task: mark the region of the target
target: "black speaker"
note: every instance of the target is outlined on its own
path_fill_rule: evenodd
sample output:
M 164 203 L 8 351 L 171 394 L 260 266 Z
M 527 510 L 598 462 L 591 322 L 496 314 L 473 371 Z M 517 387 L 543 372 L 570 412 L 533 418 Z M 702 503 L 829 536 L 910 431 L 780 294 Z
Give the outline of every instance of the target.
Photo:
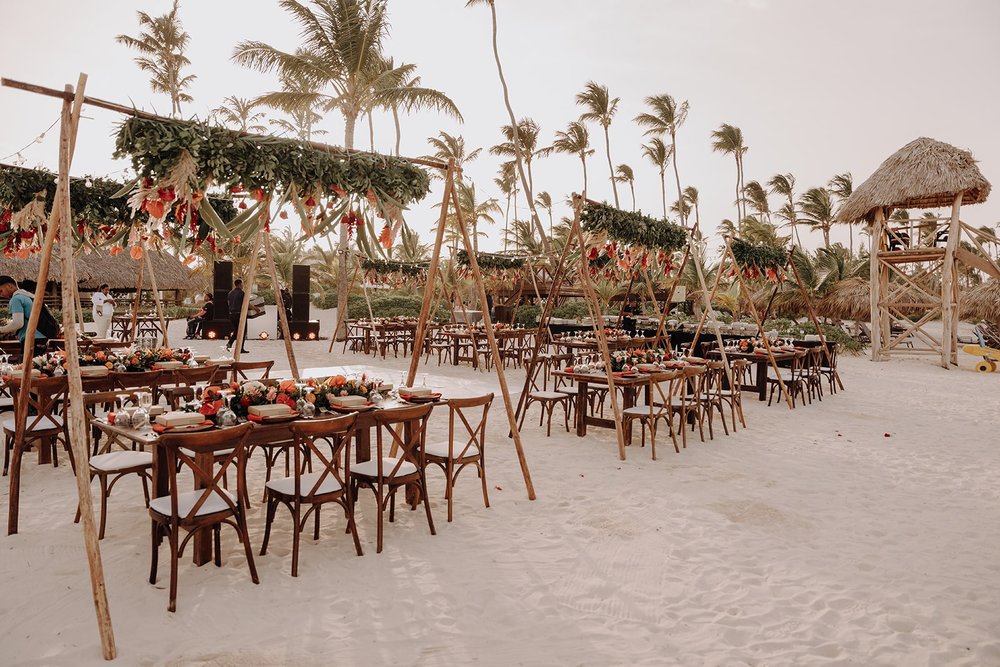
M 319 340 L 319 320 L 312 321 L 301 321 L 291 322 L 289 325 L 290 332 L 293 340 Z
M 309 320 L 310 312 L 310 266 L 306 265 L 293 265 L 292 270 L 292 283 L 291 287 L 292 297 L 292 320 L 298 322 L 305 322 Z
M 309 321 L 310 301 L 310 295 L 307 293 L 292 293 L 292 321 L 301 322 Z
M 310 290 L 310 265 L 293 265 L 292 270 L 292 283 L 291 290 L 293 294 L 300 293 L 304 293 L 308 294 Z
M 213 284 L 213 300 L 215 307 L 215 316 L 217 320 L 227 320 L 229 315 L 228 302 L 228 294 L 233 286 L 233 266 L 232 262 L 226 261 L 214 261 Z

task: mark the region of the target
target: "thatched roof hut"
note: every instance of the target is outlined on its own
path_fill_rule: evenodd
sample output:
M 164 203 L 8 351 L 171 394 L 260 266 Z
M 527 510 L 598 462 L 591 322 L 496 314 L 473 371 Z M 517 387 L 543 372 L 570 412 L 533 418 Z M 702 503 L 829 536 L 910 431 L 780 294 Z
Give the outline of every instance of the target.
M 815 304 L 817 315 L 834 319 L 868 321 L 871 316 L 871 286 L 868 279 L 857 277 L 841 280 Z M 911 287 L 906 288 L 900 291 L 901 283 L 892 283 L 889 288 L 895 295 L 893 308 L 904 313 L 918 314 L 927 310 L 927 296 Z
M 96 289 L 103 283 L 108 283 L 113 290 L 135 290 L 137 284 L 139 263 L 126 252 L 111 257 L 106 250 L 76 257 L 75 265 L 80 288 L 85 290 Z M 156 274 L 157 285 L 160 290 L 183 290 L 199 288 L 201 282 L 191 276 L 192 272 L 175 257 L 165 252 L 147 251 L 145 261 L 151 265 Z M 34 281 L 39 276 L 40 254 L 34 254 L 25 259 L 0 256 L 0 275 L 10 275 L 20 282 L 25 280 Z M 61 262 L 53 260 L 50 265 L 49 282 L 62 282 Z M 148 271 L 143 286 L 149 289 Z
M 967 290 L 963 291 L 961 295 L 960 318 L 967 320 L 986 320 L 1000 326 L 1000 280 L 994 279 Z
M 865 222 L 870 223 L 874 220 L 874 210 L 880 207 L 886 208 L 886 217 L 895 209 L 951 207 L 956 194 L 963 193 L 963 204 L 974 204 L 986 201 L 992 186 L 984 177 L 971 153 L 942 142 L 923 137 L 912 141 L 885 160 L 873 174 L 855 190 L 838 214 L 837 221 L 843 223 Z

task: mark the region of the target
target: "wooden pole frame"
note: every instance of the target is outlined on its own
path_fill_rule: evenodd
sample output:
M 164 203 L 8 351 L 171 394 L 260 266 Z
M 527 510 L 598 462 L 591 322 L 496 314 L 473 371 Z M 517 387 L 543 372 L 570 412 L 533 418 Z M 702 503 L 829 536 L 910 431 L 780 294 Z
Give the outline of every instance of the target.
M 137 274 L 137 282 L 136 295 L 131 320 L 129 342 L 134 345 L 137 333 L 138 317 L 141 301 L 141 294 L 143 283 L 145 260 L 145 251 L 138 260 L 139 264 Z
M 282 330 L 285 349 L 293 377 L 296 382 L 300 381 L 300 375 L 293 349 L 291 335 L 287 315 L 283 306 L 278 306 L 278 317 L 280 326 Z M 270 232 L 264 231 L 263 241 L 266 260 L 274 289 L 276 294 L 278 289 L 278 277 L 272 251 Z M 242 345 L 242 339 L 235 343 Z
M 155 272 L 152 261 L 145 262 L 146 269 L 148 270 L 150 279 L 150 286 L 153 292 L 154 301 L 163 336 L 162 343 L 162 347 L 169 347 L 168 333 L 167 328 L 167 322 L 164 315 L 163 308 L 156 280 Z M 144 252 L 143 258 L 151 250 L 147 248 Z
M 236 363 L 240 361 L 247 325 L 247 318 L 251 296 L 252 281 L 256 275 L 265 232 L 262 225 L 255 238 L 248 268 L 247 276 L 251 284 L 244 280 L 245 289 L 240 311 L 235 343 L 238 343 L 232 357 Z M 280 301 L 279 294 L 275 285 L 276 303 Z M 279 309 L 284 308 L 279 303 Z

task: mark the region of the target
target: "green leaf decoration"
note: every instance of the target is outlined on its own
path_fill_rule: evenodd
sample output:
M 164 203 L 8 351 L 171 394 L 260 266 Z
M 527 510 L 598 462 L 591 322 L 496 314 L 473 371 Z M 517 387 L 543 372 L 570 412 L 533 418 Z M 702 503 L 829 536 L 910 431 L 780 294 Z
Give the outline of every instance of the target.
M 784 267 L 788 258 L 788 253 L 785 248 L 774 246 L 764 243 L 752 243 L 737 238 L 730 240 L 730 245 L 734 259 L 742 269 L 756 269 L 761 272 L 771 269 L 777 271 Z
M 486 253 L 476 253 L 476 259 L 482 272 L 511 271 L 521 270 L 525 265 L 525 259 L 522 257 L 515 257 L 503 255 Z M 459 250 L 456 255 L 456 259 L 459 266 L 467 269 L 470 265 L 468 252 L 464 250 Z
M 615 241 L 642 249 L 657 250 L 672 252 L 683 248 L 687 242 L 687 233 L 682 227 L 665 219 L 657 219 L 638 212 L 634 213 L 623 211 L 600 203 L 586 201 L 581 213 L 581 220 L 584 230 L 590 233 L 606 233 L 609 238 Z

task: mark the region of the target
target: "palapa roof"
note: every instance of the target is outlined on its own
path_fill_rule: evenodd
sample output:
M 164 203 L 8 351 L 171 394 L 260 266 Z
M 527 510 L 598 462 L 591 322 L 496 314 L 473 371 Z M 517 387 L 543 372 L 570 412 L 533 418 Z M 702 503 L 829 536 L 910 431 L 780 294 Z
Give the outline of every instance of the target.
M 869 320 L 871 316 L 871 309 L 870 304 L 871 292 L 869 280 L 857 277 L 841 280 L 833 286 L 831 290 L 815 303 L 817 313 L 822 316 L 842 320 Z
M 79 286 L 84 289 L 96 289 L 103 283 L 108 283 L 115 290 L 134 290 L 137 285 L 139 263 L 126 252 L 111 257 L 106 249 L 89 254 L 79 255 L 74 259 Z M 192 272 L 170 253 L 146 250 L 145 261 L 150 264 L 156 275 L 157 285 L 160 290 L 193 289 L 200 287 L 200 282 L 191 276 Z M 28 280 L 37 280 L 40 267 L 40 254 L 36 253 L 24 259 L 13 257 L 0 257 L 0 275 L 9 275 L 19 281 Z M 58 246 L 55 247 L 49 270 L 49 281 L 62 282 L 61 263 L 58 259 Z M 144 277 L 144 287 L 149 288 L 149 275 L 147 270 Z
M 887 218 L 893 209 L 921 209 L 951 206 L 955 197 L 959 192 L 963 193 L 963 204 L 974 204 L 986 201 L 992 186 L 982 174 L 970 152 L 933 139 L 922 137 L 909 143 L 885 160 L 873 174 L 856 189 L 837 215 L 837 222 L 852 223 L 859 221 L 872 222 L 876 208 L 885 207 Z
M 985 320 L 1000 325 L 1000 280 L 994 279 L 962 292 L 960 302 L 960 317 L 965 320 Z

